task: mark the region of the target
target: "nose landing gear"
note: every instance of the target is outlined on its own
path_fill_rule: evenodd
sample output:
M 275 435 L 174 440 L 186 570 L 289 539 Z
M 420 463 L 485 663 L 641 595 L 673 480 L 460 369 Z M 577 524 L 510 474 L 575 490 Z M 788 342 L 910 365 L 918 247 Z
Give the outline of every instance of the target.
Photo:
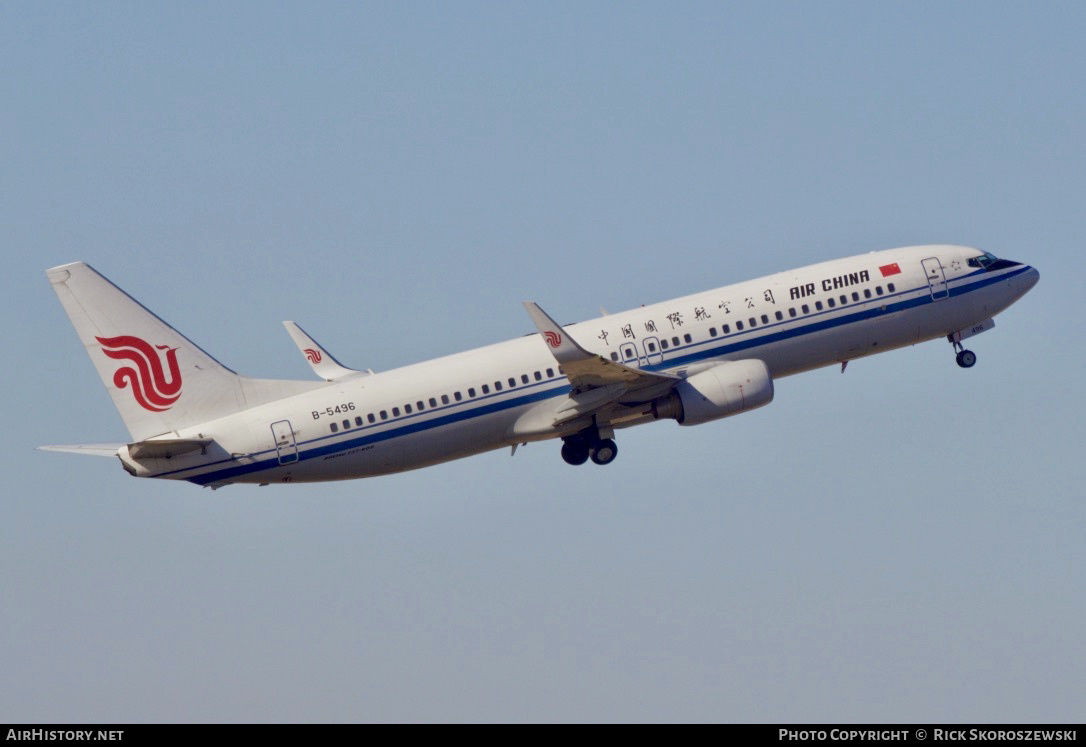
M 964 348 L 959 338 L 952 334 L 947 336 L 956 352 L 956 361 L 958 366 L 962 368 L 970 368 L 974 366 L 976 362 L 976 354 L 971 351 Z
M 971 368 L 976 362 L 976 355 L 971 351 L 963 349 L 956 354 L 956 361 L 959 366 L 963 368 Z

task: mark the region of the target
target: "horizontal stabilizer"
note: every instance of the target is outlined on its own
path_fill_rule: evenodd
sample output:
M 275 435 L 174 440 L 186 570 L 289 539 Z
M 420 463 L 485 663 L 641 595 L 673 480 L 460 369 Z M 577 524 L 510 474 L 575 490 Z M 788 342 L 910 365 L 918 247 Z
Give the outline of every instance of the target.
M 374 374 L 372 370 L 361 371 L 348 368 L 342 365 L 310 336 L 293 321 L 284 321 L 283 323 L 291 337 L 310 365 L 317 376 L 327 381 L 337 381 Z
M 130 458 L 137 460 L 161 458 L 168 458 L 199 450 L 205 450 L 214 440 L 209 438 L 202 438 L 198 439 L 151 439 L 127 445 Z
M 126 444 L 120 443 L 101 443 L 99 444 L 48 445 L 37 447 L 37 450 L 63 452 L 89 455 L 94 456 L 116 457 L 119 450 Z

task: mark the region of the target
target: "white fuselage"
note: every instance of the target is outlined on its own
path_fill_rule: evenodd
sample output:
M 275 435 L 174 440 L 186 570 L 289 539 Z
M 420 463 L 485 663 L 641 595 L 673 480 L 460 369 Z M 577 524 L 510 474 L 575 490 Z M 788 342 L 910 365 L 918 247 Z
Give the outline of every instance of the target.
M 535 334 L 369 376 L 350 379 L 179 431 L 176 438 L 213 438 L 214 448 L 171 458 L 135 461 L 120 453 L 129 471 L 144 476 L 183 479 L 212 487 L 234 482 L 268 483 L 345 479 L 403 471 L 524 442 L 559 437 L 584 426 L 576 422 L 554 426 L 554 408 L 570 393 L 570 385 L 542 338 Z M 967 261 L 980 253 L 974 248 L 939 245 L 888 250 L 822 263 L 567 326 L 568 335 L 589 351 L 631 367 L 686 376 L 721 361 L 760 359 L 776 378 L 952 334 L 995 316 L 1029 290 L 1037 281 L 1037 270 L 1014 262 L 993 270 L 971 266 Z M 634 417 L 614 427 L 645 421 Z

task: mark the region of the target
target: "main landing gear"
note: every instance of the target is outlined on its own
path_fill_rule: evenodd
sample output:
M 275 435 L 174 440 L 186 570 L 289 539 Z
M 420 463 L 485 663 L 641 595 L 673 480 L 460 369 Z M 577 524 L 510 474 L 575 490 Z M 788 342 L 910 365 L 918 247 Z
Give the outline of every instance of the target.
M 964 349 L 960 341 L 953 335 L 948 335 L 948 339 L 951 343 L 956 351 L 956 361 L 958 366 L 964 368 L 970 368 L 974 366 L 976 362 L 976 355 L 972 351 Z
M 561 449 L 562 458 L 570 465 L 580 465 L 591 459 L 596 465 L 605 465 L 611 463 L 617 455 L 617 446 L 611 438 L 601 437 L 598 429 L 594 427 L 563 438 L 563 445 Z

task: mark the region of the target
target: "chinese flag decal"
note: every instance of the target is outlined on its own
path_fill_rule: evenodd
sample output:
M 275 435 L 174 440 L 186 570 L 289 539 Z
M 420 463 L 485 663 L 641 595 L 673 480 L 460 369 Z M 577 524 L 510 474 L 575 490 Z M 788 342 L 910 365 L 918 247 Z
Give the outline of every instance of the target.
M 883 277 L 895 275 L 902 273 L 898 263 L 892 263 L 884 266 L 880 266 L 879 269 Z

